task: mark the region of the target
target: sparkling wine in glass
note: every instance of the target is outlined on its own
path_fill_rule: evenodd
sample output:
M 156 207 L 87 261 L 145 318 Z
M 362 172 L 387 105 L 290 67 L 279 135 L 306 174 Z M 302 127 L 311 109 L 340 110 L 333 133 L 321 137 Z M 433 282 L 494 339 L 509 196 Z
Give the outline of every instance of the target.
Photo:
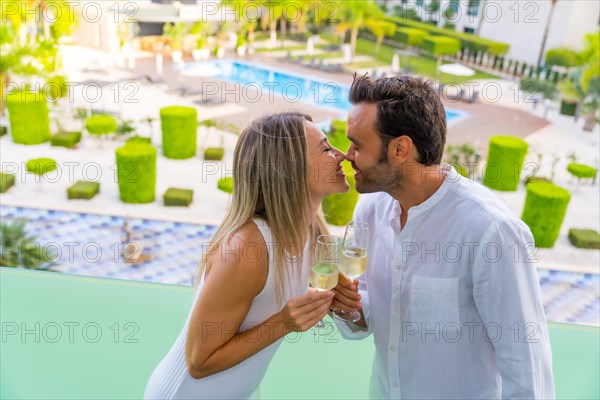
M 339 245 L 336 237 L 327 235 L 319 235 L 317 239 L 316 243 L 314 264 L 310 273 L 310 282 L 312 287 L 319 291 L 332 290 L 337 285 L 339 273 L 338 267 L 339 259 Z M 315 326 L 315 334 L 322 334 L 320 330 L 326 327 L 325 323 L 321 319 Z
M 366 271 L 368 262 L 367 251 L 369 228 L 368 224 L 363 222 L 353 220 L 348 223 L 343 240 L 340 255 L 339 271 L 345 275 L 349 280 L 353 281 L 363 275 Z M 338 309 L 333 309 L 333 316 L 338 319 L 345 321 L 356 322 L 360 320 L 361 314 L 357 311 L 349 312 Z

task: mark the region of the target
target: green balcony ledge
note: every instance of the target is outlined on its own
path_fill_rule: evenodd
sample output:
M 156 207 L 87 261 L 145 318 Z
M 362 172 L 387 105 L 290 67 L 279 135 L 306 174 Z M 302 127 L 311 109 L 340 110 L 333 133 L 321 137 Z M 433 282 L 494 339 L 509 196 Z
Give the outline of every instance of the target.
M 150 374 L 175 341 L 189 312 L 194 296 L 194 288 L 181 286 L 75 276 L 49 272 L 21 270 L 0 267 L 0 317 L 4 334 L 0 364 L 0 398 L 21 399 L 46 398 L 109 399 L 140 399 Z M 261 385 L 261 399 L 367 399 L 374 344 L 371 338 L 360 341 L 347 341 L 337 333 L 316 337 L 308 333 L 287 335 L 275 356 Z M 600 372 L 600 328 L 549 323 L 557 399 L 600 399 L 599 377 Z M 325 374 L 314 364 L 336 365 Z

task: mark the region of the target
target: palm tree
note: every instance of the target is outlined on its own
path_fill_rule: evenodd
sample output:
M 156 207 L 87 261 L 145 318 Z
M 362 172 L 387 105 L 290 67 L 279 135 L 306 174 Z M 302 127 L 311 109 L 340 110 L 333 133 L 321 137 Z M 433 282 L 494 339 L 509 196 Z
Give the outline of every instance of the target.
M 28 235 L 25 228 L 25 222 L 21 221 L 16 221 L 11 224 L 0 223 L 0 265 L 13 268 L 18 268 L 20 267 L 30 269 L 49 270 L 55 263 L 51 261 L 56 258 L 56 254 L 48 251 L 36 241 L 36 236 Z
M 539 55 L 537 65 L 538 70 L 541 64 L 543 55 L 544 55 L 545 51 L 546 44 L 549 31 L 552 20 L 553 13 L 558 0 L 551 0 L 551 7 L 549 15 L 547 21 L 542 41 Z
M 340 22 L 335 31 L 341 35 L 345 35 L 347 31 L 351 32 L 350 42 L 352 58 L 356 50 L 358 35 L 360 29 L 367 29 L 373 33 L 377 38 L 376 51 L 378 51 L 385 35 L 389 35 L 393 34 L 396 28 L 395 24 L 385 21 L 386 16 L 374 0 L 361 0 L 357 1 L 338 1 L 339 13 L 335 16 Z

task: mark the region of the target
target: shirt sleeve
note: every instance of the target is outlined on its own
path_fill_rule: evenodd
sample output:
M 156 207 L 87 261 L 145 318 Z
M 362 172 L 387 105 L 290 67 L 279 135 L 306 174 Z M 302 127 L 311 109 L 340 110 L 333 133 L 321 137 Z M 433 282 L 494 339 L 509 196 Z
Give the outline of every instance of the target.
M 496 362 L 501 375 L 502 399 L 520 398 L 541 399 L 554 399 L 554 391 L 552 368 L 552 358 L 548 332 L 534 259 L 534 241 L 530 231 L 521 221 L 501 221 L 492 223 L 482 238 L 472 269 L 474 302 L 485 326 L 486 340 L 494 345 Z
M 365 275 L 364 275 L 359 278 L 359 293 L 361 296 L 361 302 L 363 306 L 363 314 L 368 328 L 363 327 L 351 322 L 346 322 L 334 319 L 338 329 L 343 338 L 351 340 L 360 340 L 369 336 L 372 332 L 369 321 L 369 300 Z M 369 222 L 364 219 L 364 198 L 362 195 L 355 209 L 353 216 L 354 220 Z

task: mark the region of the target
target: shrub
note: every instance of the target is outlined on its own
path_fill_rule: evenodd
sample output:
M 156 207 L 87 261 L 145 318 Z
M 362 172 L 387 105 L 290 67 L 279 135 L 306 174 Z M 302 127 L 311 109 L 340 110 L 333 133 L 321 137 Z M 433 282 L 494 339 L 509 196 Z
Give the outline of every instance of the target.
M 427 31 L 421 29 L 411 28 L 398 28 L 394 37 L 394 39 L 409 46 L 421 46 L 422 42 L 428 35 Z
M 187 107 L 173 106 L 160 109 L 162 135 L 163 155 L 168 158 L 175 159 L 186 159 L 195 156 L 197 145 L 197 129 L 198 125 L 197 118 L 197 112 L 195 108 Z
M 552 66 L 573 67 L 581 65 L 581 60 L 579 54 L 575 51 L 571 49 L 567 48 L 556 48 L 548 50 L 546 54 L 545 64 L 549 67 Z
M 87 119 L 85 125 L 86 129 L 90 134 L 99 135 L 104 135 L 117 132 L 118 126 L 117 122 L 115 118 L 109 115 L 100 114 L 98 115 L 93 115 Z
M 544 97 L 549 99 L 553 97 L 556 91 L 556 85 L 552 82 L 530 78 L 522 78 L 519 83 L 521 91 L 528 93 L 543 93 Z
M 100 186 L 99 182 L 78 181 L 67 189 L 68 200 L 75 199 L 81 199 L 88 200 L 94 197 L 99 192 Z
M 343 170 L 346 175 L 346 179 L 350 186 L 350 190 L 346 193 L 337 193 L 326 196 L 322 203 L 322 208 L 326 221 L 330 224 L 340 226 L 346 225 L 352 218 L 353 214 L 359 195 L 355 188 L 354 170 L 349 162 L 343 162 L 342 165 Z
M 210 147 L 205 150 L 204 155 L 204 159 L 208 161 L 219 161 L 223 159 L 224 155 L 224 148 L 218 147 Z
M 567 171 L 579 179 L 591 179 L 595 178 L 597 173 L 597 169 L 591 166 L 583 164 L 574 163 L 570 163 L 567 167 Z
M 535 240 L 535 245 L 539 247 L 552 248 L 559 234 L 560 230 L 570 199 L 570 193 L 565 189 L 550 183 L 542 182 L 528 184 L 522 219 L 530 228 Z
M 170 188 L 164 193 L 163 197 L 164 205 L 167 206 L 189 206 L 193 200 L 193 190 L 185 189 Z
M 346 128 L 347 124 L 345 120 L 333 120 L 331 126 L 328 136 L 330 144 L 340 150 L 340 151 L 347 152 L 351 144 L 350 140 L 346 137 Z
M 120 195 L 120 199 L 126 203 L 149 203 L 154 201 L 155 197 L 156 175 L 156 165 L 157 151 L 153 146 L 143 143 L 128 143 L 116 150 L 117 172 Z
M 490 139 L 487 162 L 484 172 L 483 183 L 490 188 L 503 191 L 515 191 L 518 185 L 524 161 L 528 148 L 528 144 L 520 138 L 511 136 L 495 136 Z
M 560 105 L 560 114 L 568 116 L 573 116 L 576 114 L 578 103 L 576 102 L 572 102 L 565 99 L 562 99 Z
M 232 194 L 233 192 L 234 182 L 232 177 L 227 177 L 220 179 L 218 182 L 217 188 L 222 191 L 226 193 Z
M 132 138 L 127 139 L 126 143 L 142 143 L 151 144 L 151 138 L 149 137 L 136 136 L 138 135 L 134 136 L 130 137 Z
M 38 158 L 27 161 L 26 166 L 27 171 L 35 174 L 40 176 L 53 171 L 57 169 L 57 164 L 54 159 L 46 158 Z
M 15 182 L 16 178 L 14 174 L 0 173 L 0 193 L 4 193 L 8 191 L 11 187 L 15 185 Z
M 600 249 L 600 235 L 597 231 L 589 229 L 575 229 L 573 228 L 569 230 L 568 236 L 569 240 L 574 246 L 578 248 L 591 249 Z
M 8 130 L 6 126 L 0 126 L 0 137 L 2 137 L 2 136 L 6 135 Z
M 423 39 L 421 46 L 423 50 L 427 51 L 435 55 L 439 55 L 454 54 L 460 51 L 461 48 L 459 40 L 454 38 L 442 36 L 428 36 Z
M 52 136 L 51 139 L 51 146 L 57 146 L 71 148 L 75 147 L 77 143 L 79 143 L 81 139 L 81 131 L 75 131 L 71 132 L 61 132 Z
M 9 113 L 10 131 L 14 143 L 18 144 L 31 145 L 40 144 L 50 140 L 50 123 L 48 107 L 46 99 L 44 95 L 37 93 L 15 92 L 6 96 L 6 105 Z

